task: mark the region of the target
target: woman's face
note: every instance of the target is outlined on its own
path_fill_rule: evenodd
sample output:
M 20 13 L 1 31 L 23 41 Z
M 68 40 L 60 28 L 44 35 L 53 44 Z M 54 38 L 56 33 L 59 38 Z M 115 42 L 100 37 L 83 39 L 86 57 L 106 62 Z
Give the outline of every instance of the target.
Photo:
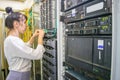
M 18 30 L 20 34 L 23 34 L 26 30 L 27 29 L 26 20 L 25 16 L 21 15 L 20 17 Z

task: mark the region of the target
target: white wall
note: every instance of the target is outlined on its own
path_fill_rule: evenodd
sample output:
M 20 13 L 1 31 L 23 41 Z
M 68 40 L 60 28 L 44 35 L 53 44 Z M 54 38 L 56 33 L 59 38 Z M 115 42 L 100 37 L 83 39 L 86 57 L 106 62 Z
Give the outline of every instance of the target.
M 0 8 L 1 10 L 5 10 L 6 7 L 12 7 L 14 11 L 15 10 L 22 10 L 31 8 L 32 4 L 33 6 L 34 0 L 26 0 L 25 2 L 15 1 L 10 1 L 2 0 L 4 1 L 0 1 Z

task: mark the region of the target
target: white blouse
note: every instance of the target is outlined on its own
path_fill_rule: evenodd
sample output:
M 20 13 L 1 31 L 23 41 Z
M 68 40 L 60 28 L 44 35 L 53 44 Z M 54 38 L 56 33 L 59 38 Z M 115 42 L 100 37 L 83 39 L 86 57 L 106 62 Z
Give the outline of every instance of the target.
M 7 59 L 9 67 L 9 71 L 10 70 L 21 72 L 23 72 L 30 71 L 31 67 L 31 60 L 37 60 L 42 58 L 43 54 L 45 51 L 44 47 L 42 46 L 44 45 L 38 45 L 36 48 L 36 49 L 31 48 L 29 43 L 24 43 L 23 40 L 18 37 L 13 36 L 9 36 L 5 39 L 4 44 L 4 48 L 5 56 Z

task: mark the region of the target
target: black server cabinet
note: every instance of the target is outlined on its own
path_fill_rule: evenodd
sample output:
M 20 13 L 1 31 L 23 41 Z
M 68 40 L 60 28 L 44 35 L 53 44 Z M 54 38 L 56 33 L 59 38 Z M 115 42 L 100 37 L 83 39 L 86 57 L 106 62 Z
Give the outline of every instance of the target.
M 64 16 L 65 30 L 65 36 L 66 40 L 65 47 L 66 52 L 65 53 L 65 67 L 67 67 L 65 75 L 68 79 L 69 80 L 77 80 L 77 79 L 76 77 L 70 74 L 74 73 L 72 74 L 76 75 L 74 74 L 77 73 L 80 75 L 81 73 L 85 75 L 81 75 L 86 78 L 87 77 L 91 78 L 93 80 L 110 80 L 111 66 L 112 48 L 112 4 L 112 0 L 63 0 L 63 2 L 65 1 L 64 9 L 65 14 L 62 16 Z M 69 72 L 67 71 L 72 70 L 73 70 L 73 72 Z M 82 80 L 83 79 L 79 79 L 78 80 Z M 86 79 L 89 80 L 91 79 Z M 78 2 L 79 1 L 81 2 Z
M 111 50 L 112 46 L 112 40 L 109 36 L 109 38 L 105 37 L 107 38 L 104 37 L 102 38 L 94 38 L 94 48 L 93 61 L 93 65 L 94 63 L 93 68 L 93 73 L 95 73 L 96 74 L 104 77 L 104 80 L 110 80 L 111 65 L 111 58 L 112 48 Z
M 92 64 L 91 66 L 92 62 L 92 43 L 93 39 L 91 37 L 83 36 L 67 36 L 66 41 L 66 62 L 72 65 L 77 69 L 75 70 L 83 69 L 88 71 L 92 71 Z
M 93 59 L 93 63 L 98 64 L 102 66 L 105 66 L 106 68 L 110 68 L 111 64 L 111 53 L 112 43 L 112 39 L 110 38 L 95 38 L 94 41 L 94 52 Z

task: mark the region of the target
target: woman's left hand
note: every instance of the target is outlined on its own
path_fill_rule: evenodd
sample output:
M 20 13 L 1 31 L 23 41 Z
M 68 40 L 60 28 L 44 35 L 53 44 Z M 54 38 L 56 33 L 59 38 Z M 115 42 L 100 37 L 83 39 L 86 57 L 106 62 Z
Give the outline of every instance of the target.
M 34 38 L 38 36 L 39 35 L 39 31 L 41 30 L 37 29 L 37 31 L 36 29 L 32 37 Z

